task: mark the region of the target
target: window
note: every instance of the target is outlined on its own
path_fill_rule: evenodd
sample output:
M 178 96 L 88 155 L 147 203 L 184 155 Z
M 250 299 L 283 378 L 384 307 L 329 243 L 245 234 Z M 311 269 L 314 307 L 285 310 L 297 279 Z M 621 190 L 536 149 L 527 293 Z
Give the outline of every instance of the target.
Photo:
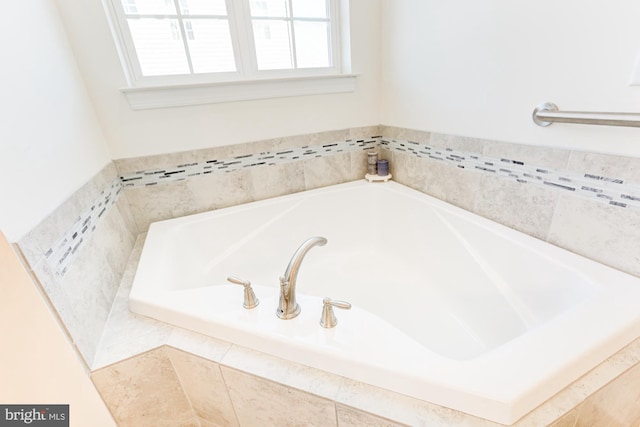
M 121 46 L 131 86 L 138 87 L 176 83 L 218 82 L 248 80 L 278 77 L 291 77 L 340 73 L 340 44 L 337 0 L 110 0 Z
M 330 11 L 326 0 L 274 0 L 270 1 L 250 1 L 250 10 L 252 29 L 258 70 L 321 68 L 330 68 L 333 62 L 332 53 L 332 37 Z

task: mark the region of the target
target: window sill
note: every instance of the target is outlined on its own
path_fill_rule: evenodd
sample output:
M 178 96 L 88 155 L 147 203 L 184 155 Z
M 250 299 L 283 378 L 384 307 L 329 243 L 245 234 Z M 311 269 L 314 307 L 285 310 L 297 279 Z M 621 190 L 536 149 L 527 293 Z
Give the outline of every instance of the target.
M 205 104 L 287 97 L 309 95 L 350 92 L 354 91 L 357 74 L 340 74 L 336 75 L 292 78 L 238 81 L 218 83 L 179 85 L 171 85 L 150 87 L 128 88 L 120 89 L 125 95 L 132 109 L 139 110 L 185 106 Z

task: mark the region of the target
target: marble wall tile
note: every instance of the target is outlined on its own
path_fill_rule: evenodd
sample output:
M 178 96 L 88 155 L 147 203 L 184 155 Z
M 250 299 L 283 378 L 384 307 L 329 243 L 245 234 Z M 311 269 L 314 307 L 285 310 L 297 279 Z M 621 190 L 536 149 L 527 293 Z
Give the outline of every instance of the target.
M 543 166 L 557 170 L 563 170 L 567 168 L 568 160 L 571 152 L 568 150 L 556 148 L 504 142 L 496 141 L 487 141 L 484 145 L 483 154 L 498 159 L 505 159 L 521 161 L 526 164 L 530 164 L 538 166 Z
M 163 220 L 186 215 L 197 212 L 192 206 L 193 196 L 187 181 L 181 181 L 169 184 L 137 188 L 129 188 L 125 190 L 136 223 L 137 229 L 141 232 L 147 231 L 150 223 Z
M 640 209 L 625 209 L 585 199 L 568 196 L 560 196 L 552 222 L 548 238 L 548 242 L 629 273 L 640 276 Z
M 391 172 L 395 181 L 430 195 L 467 210 L 474 212 L 477 197 L 482 191 L 481 181 L 484 176 L 479 172 L 462 169 L 450 164 L 427 158 L 419 158 L 410 154 L 397 151 L 391 151 Z
M 103 256 L 113 272 L 117 282 L 110 284 L 110 291 L 117 290 L 122 275 L 125 270 L 130 254 L 133 249 L 137 236 L 137 229 L 132 228 L 133 224 L 128 223 L 122 216 L 120 207 L 117 203 L 113 208 L 109 210 L 105 217 L 101 222 L 92 236 L 90 240 L 98 242 Z M 112 301 L 115 296 L 115 292 L 111 292 L 109 297 Z M 126 201 L 122 201 L 121 205 L 125 205 Z
M 192 211 L 201 212 L 223 208 L 250 202 L 255 200 L 251 171 L 247 169 L 221 174 L 215 174 L 194 178 L 187 180 L 187 185 L 192 198 Z
M 380 135 L 389 138 L 401 140 L 408 140 L 420 143 L 421 144 L 430 144 L 431 133 L 423 131 L 408 129 L 384 125 L 380 127 Z
M 255 200 L 252 177 L 255 172 L 257 177 L 265 176 L 269 172 L 257 172 L 246 169 L 226 173 L 195 177 L 190 179 L 147 187 L 126 188 L 125 192 L 129 201 L 138 230 L 142 232 L 147 231 L 150 224 L 154 222 L 236 205 L 250 202 Z M 272 188 L 272 192 L 282 191 Z M 277 175 L 271 179 L 279 179 Z M 263 188 L 268 181 L 263 183 Z
M 559 194 L 557 190 L 529 184 L 524 184 L 483 174 L 479 188 L 481 195 L 476 198 L 475 212 L 489 219 L 530 235 L 542 240 L 546 239 L 551 223 L 554 211 Z
M 482 154 L 485 146 L 489 141 L 476 138 L 453 135 L 435 133 L 431 133 L 428 143 L 430 146 L 440 148 L 449 148 L 455 150 L 471 153 L 475 153 Z
M 333 402 L 322 398 L 232 369 L 221 366 L 222 373 L 240 424 L 245 427 L 282 426 L 310 426 L 326 427 L 337 426 L 335 406 Z
M 338 421 L 338 427 L 360 427 L 364 426 L 371 427 L 402 427 L 407 425 L 397 423 L 377 416 L 342 405 L 336 405 Z
M 32 266 L 38 263 L 45 253 L 50 248 L 64 235 L 91 204 L 97 198 L 104 187 L 97 187 L 96 182 L 102 182 L 107 180 L 107 175 L 116 172 L 113 168 L 108 165 L 87 182 L 78 189 L 69 197 L 57 207 L 44 219 L 37 225 L 22 239 L 18 242 L 18 246 L 24 247 L 23 252 L 24 252 Z M 117 175 L 113 175 L 111 180 L 115 179 Z M 39 248 L 41 253 L 36 252 Z
M 131 207 L 130 203 L 127 196 L 127 191 L 121 191 L 117 201 L 116 202 L 116 207 L 118 210 L 123 221 L 124 225 L 129 232 L 135 239 L 139 235 L 140 231 L 138 229 Z
M 129 299 L 128 294 L 126 295 L 119 293 L 115 300 L 111 311 L 105 324 L 100 344 L 100 352 L 111 354 L 115 352 L 119 355 L 129 348 L 135 348 L 140 352 L 145 351 L 163 344 L 168 340 L 173 329 L 168 324 L 160 322 L 148 317 L 139 315 L 132 312 L 128 309 Z M 104 365 L 104 360 L 101 365 L 97 365 L 97 359 L 93 364 L 94 369 Z M 108 361 L 113 361 L 113 356 L 107 358 Z M 125 357 L 129 357 L 132 353 L 125 353 Z M 125 347 L 120 351 L 119 347 Z M 101 357 L 105 360 L 105 354 Z
M 366 126 L 352 129 L 346 129 L 283 137 L 243 143 L 224 145 L 203 149 L 161 154 L 157 155 L 117 159 L 114 162 L 120 175 L 139 171 L 157 169 L 190 163 L 216 159 L 288 148 L 299 147 L 356 138 L 363 138 L 380 135 L 378 126 Z
M 110 364 L 130 357 L 135 354 L 141 353 L 158 347 L 166 343 L 174 329 L 169 325 L 144 316 L 137 315 L 129 310 L 128 305 L 129 294 L 147 233 L 139 235 L 133 247 L 126 267 L 123 273 L 116 296 L 114 300 L 98 346 L 97 354 L 92 363 L 92 369 L 98 369 Z
M 89 182 L 84 185 L 59 206 L 31 231 L 40 246 L 45 252 L 56 243 L 90 205 L 99 193 L 93 182 Z
M 386 154 L 384 154 L 390 161 L 390 171 L 395 181 L 422 192 L 427 193 L 428 186 L 431 181 L 431 172 L 429 169 L 427 161 L 410 154 L 396 151 L 384 150 Z
M 91 366 L 105 324 L 130 252 L 133 247 L 137 230 L 130 217 L 126 200 L 116 202 L 96 225 L 95 231 L 88 233 L 64 275 L 56 275 L 50 261 L 44 258 L 44 253 L 63 237 L 83 213 L 86 213 L 104 189 L 110 187 L 118 175 L 115 166 L 109 163 L 56 209 L 18 243 L 36 278 L 62 322 L 74 345 L 87 365 Z
M 298 192 L 305 190 L 304 173 L 304 166 L 299 162 L 287 163 L 268 166 L 250 168 L 251 179 L 253 187 L 253 194 L 256 201 Z
M 194 411 L 197 416 L 219 426 L 232 427 L 239 425 L 218 364 L 213 362 L 170 347 L 166 349 L 184 391 L 189 400 Z
M 118 173 L 117 168 L 114 163 L 111 161 L 106 165 L 90 180 L 93 184 L 98 192 L 100 192 L 109 185 L 118 177 Z M 89 201 L 93 201 L 97 195 L 96 193 Z
M 124 271 L 123 271 L 118 290 L 117 296 L 123 296 L 128 298 L 133 282 L 145 242 L 148 233 L 144 232 L 137 235 L 134 244 L 130 253 L 128 261 Z
M 126 226 L 118 208 L 109 210 L 106 216 L 100 223 L 88 242 L 86 242 L 68 272 L 60 282 L 60 286 L 64 291 L 77 318 L 82 319 L 88 333 L 94 348 L 98 345 L 100 337 L 117 293 L 121 279 L 126 268 L 129 256 L 134 246 L 136 238 L 131 229 Z M 91 357 L 87 360 L 91 364 Z
M 426 193 L 454 205 L 473 212 L 475 207 L 476 199 L 481 191 L 481 173 L 458 168 L 454 166 L 430 159 L 422 159 L 420 165 L 424 168 L 427 174 L 427 186 Z
M 573 171 L 584 172 L 611 178 L 620 178 L 628 182 L 635 184 L 640 184 L 640 159 L 638 158 L 587 152 L 572 151 L 568 161 L 568 169 Z
M 367 173 L 367 161 L 368 151 L 360 150 L 362 151 L 354 151 L 350 153 L 350 160 L 351 164 L 350 168 L 350 172 L 346 179 L 349 181 L 353 181 L 363 179 Z M 379 154 L 379 159 L 385 158 L 388 160 L 391 158 L 387 157 L 380 157 L 381 150 L 376 150 Z
M 45 252 L 55 244 L 73 224 L 84 211 L 90 207 L 92 202 L 99 196 L 101 191 L 117 177 L 117 171 L 111 162 L 79 188 L 68 198 L 50 213 L 44 220 L 31 230 L 30 234 L 37 242 L 40 248 Z
M 305 160 L 303 162 L 304 166 L 305 188 L 308 190 L 338 184 L 352 180 L 351 161 L 351 157 L 350 153 L 343 153 L 328 157 L 324 157 Z
M 58 284 L 65 296 L 68 307 L 56 306 L 59 311 L 70 310 L 81 325 L 67 325 L 74 341 L 78 346 L 87 364 L 91 366 L 105 325 L 107 321 L 117 290 L 119 279 L 110 266 L 103 254 L 103 249 L 97 239 L 93 238 L 85 244 L 83 249 L 64 277 Z
M 252 149 L 260 147 L 265 143 L 261 141 L 254 143 L 242 144 L 214 147 L 203 149 L 177 152 L 146 156 L 116 159 L 114 161 L 120 176 L 139 171 L 154 170 L 176 167 L 178 165 L 187 164 L 225 158 L 237 155 L 250 154 Z
M 348 131 L 348 138 L 355 140 L 368 139 L 377 136 L 383 136 L 382 130 L 382 126 L 378 125 L 373 126 L 366 126 L 354 128 L 350 128 Z
M 36 283 L 42 290 L 51 305 L 52 310 L 59 316 L 66 328 L 73 324 L 82 324 L 76 319 L 71 310 L 71 304 L 70 304 L 51 267 L 42 259 L 33 268 L 32 274 Z
M 179 426 L 198 425 L 188 400 L 182 388 L 166 350 L 163 347 L 93 372 L 90 376 L 119 426 L 144 427 Z
M 196 161 L 193 157 L 199 157 L 195 151 L 180 153 L 171 153 L 127 158 L 115 159 L 114 162 L 120 176 L 139 171 L 162 169 L 166 167 L 170 167 L 185 163 L 190 163 Z
M 326 131 L 308 134 L 296 135 L 280 138 L 279 144 L 276 148 L 284 148 L 301 147 L 311 145 L 316 145 L 324 143 L 345 140 L 350 138 L 350 129 L 339 129 L 337 130 Z
M 193 177 L 183 181 L 144 187 L 128 187 L 125 192 L 139 231 L 147 231 L 149 223 L 157 221 L 292 193 L 363 178 L 366 171 L 366 153 L 358 150 L 326 157 L 303 160 L 268 166 L 258 166 L 222 174 L 217 173 L 205 176 Z M 379 135 L 380 126 L 365 126 L 356 128 L 299 135 L 193 151 L 128 159 L 120 159 L 115 161 L 121 176 L 136 171 L 158 169 L 214 159 L 227 159 L 234 156 L 301 147 L 339 141 L 366 139 Z

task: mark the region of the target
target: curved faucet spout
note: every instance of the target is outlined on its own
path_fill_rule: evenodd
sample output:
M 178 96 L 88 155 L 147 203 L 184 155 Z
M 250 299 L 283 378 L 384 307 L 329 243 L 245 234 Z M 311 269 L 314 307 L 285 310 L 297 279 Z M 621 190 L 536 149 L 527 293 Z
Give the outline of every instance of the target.
M 286 319 L 290 319 L 296 317 L 300 312 L 300 308 L 296 301 L 296 284 L 298 272 L 303 259 L 307 252 L 314 246 L 322 246 L 327 243 L 327 239 L 319 236 L 314 236 L 303 242 L 293 255 L 286 269 L 284 276 L 280 278 L 280 294 L 279 305 L 276 313 L 279 318 Z
M 304 242 L 301 245 L 296 251 L 292 257 L 287 267 L 284 275 L 285 281 L 289 282 L 290 286 L 295 287 L 298 271 L 304 257 L 311 248 L 315 246 L 324 246 L 327 242 L 327 238 L 316 236 L 308 239 Z

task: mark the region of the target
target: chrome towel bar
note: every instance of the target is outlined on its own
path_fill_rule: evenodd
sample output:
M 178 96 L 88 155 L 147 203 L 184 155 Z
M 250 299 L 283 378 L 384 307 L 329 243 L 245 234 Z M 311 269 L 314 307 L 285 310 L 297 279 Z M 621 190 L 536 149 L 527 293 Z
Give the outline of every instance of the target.
M 640 113 L 621 113 L 599 112 L 585 112 L 559 111 L 557 105 L 547 102 L 537 106 L 533 112 L 533 120 L 537 125 L 545 127 L 550 125 L 555 122 L 562 123 L 601 125 L 635 127 L 640 127 Z

